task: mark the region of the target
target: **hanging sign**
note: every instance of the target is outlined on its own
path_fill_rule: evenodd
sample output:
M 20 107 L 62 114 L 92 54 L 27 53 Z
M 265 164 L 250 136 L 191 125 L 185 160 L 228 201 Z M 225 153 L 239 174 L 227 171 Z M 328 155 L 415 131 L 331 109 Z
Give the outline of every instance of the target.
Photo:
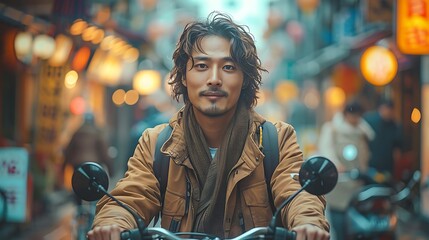
M 25 222 L 27 215 L 27 192 L 28 160 L 28 154 L 27 149 L 14 147 L 0 148 L 0 189 L 3 193 L 0 199 L 0 216 L 3 216 L 5 210 L 6 211 L 6 222 Z M 7 204 L 3 204 L 5 200 Z M 6 205 L 6 209 L 2 207 Z
M 418 55 L 423 54 L 429 54 L 429 0 L 397 0 L 397 31 L 396 35 L 398 47 L 402 53 L 407 54 L 414 54 Z

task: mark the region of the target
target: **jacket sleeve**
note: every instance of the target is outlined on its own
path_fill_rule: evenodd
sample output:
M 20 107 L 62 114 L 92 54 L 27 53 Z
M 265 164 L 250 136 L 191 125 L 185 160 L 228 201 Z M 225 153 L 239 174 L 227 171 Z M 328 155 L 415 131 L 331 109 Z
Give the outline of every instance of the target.
M 276 206 L 280 206 L 286 199 L 300 189 L 301 187 L 300 183 L 291 177 L 291 173 L 298 173 L 303 162 L 303 154 L 297 142 L 297 138 L 296 133 L 292 126 L 283 122 L 279 122 L 275 124 L 278 130 L 279 150 L 279 164 L 274 172 L 271 180 L 274 202 Z M 324 196 L 315 196 L 310 194 L 305 191 L 301 191 L 282 211 L 282 222 L 285 227 L 289 229 L 304 224 L 312 224 L 329 231 L 329 225 L 324 214 L 326 203 Z
M 159 184 L 153 172 L 153 158 L 157 135 L 163 127 L 158 126 L 145 130 L 139 140 L 134 153 L 128 162 L 128 169 L 125 174 L 124 178 L 118 181 L 118 182 L 111 192 L 113 196 L 139 214 L 147 226 L 150 221 L 160 210 L 160 195 Z M 115 224 L 125 229 L 131 229 L 137 227 L 133 216 L 115 202 L 106 196 L 105 196 L 97 203 L 96 214 L 92 227 Z

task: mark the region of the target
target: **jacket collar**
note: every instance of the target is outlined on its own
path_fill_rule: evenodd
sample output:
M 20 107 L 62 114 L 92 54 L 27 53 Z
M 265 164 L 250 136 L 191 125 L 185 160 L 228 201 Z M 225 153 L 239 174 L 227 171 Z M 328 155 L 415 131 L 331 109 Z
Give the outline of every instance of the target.
M 183 121 L 183 116 L 184 106 L 169 120 L 169 125 L 173 128 L 171 136 L 163 145 L 161 149 L 161 152 L 170 156 L 173 161 L 177 164 L 186 166 L 190 168 L 193 168 L 188 158 L 188 154 L 187 150 L 184 136 Z M 263 155 L 259 148 L 257 143 L 252 139 L 256 139 L 254 136 L 259 127 L 265 120 L 262 116 L 257 113 L 252 109 L 250 111 L 252 122 L 250 129 L 250 133 L 247 137 L 243 152 L 241 156 L 238 164 L 243 161 L 250 167 L 258 165 Z

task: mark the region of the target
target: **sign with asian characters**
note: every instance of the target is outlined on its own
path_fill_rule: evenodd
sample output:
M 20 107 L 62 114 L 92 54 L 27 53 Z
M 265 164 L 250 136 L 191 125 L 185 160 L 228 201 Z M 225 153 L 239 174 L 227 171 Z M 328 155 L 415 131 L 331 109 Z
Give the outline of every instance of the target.
M 398 47 L 401 52 L 405 54 L 414 54 L 418 55 L 423 54 L 429 54 L 429 0 L 397 0 L 397 41 Z
M 0 148 L 0 190 L 5 193 L 6 199 L 0 198 L 0 214 L 2 217 L 4 209 L 3 208 L 5 200 L 6 202 L 6 222 L 25 222 L 27 210 L 27 181 L 29 160 L 27 149 L 15 147 L 8 147 L 6 148 Z
M 41 66 L 40 77 L 38 104 L 36 115 L 35 144 L 36 152 L 43 154 L 50 157 L 55 150 L 59 136 L 60 131 L 63 125 L 63 110 L 62 105 L 64 78 L 67 67 L 55 67 L 49 66 L 46 62 Z

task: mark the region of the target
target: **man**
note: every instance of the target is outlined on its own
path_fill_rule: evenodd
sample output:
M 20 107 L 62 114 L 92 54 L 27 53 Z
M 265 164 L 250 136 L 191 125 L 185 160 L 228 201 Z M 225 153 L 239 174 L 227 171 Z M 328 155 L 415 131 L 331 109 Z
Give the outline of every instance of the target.
M 206 22 L 195 22 L 186 26 L 173 55 L 174 65 L 171 75 L 174 96 L 178 101 L 181 95 L 186 105 L 170 120 L 169 125 L 173 128 L 171 136 L 160 150 L 170 156 L 170 163 L 167 188 L 162 209 L 161 226 L 172 231 L 192 231 L 213 234 L 222 238 L 234 237 L 254 227 L 268 226 L 272 216 L 263 169 L 263 156 L 255 133 L 265 120 L 252 110 L 257 100 L 256 94 L 260 87 L 262 69 L 253 39 L 244 27 L 237 25 L 228 16 L 218 13 L 211 13 Z M 153 159 L 157 137 L 166 124 L 144 131 L 133 156 L 129 159 L 128 170 L 111 194 L 138 212 L 147 225 L 161 209 L 161 195 L 159 185 L 153 171 Z M 329 226 L 324 215 L 325 202 L 324 197 L 318 197 L 302 191 L 282 212 L 282 223 L 286 227 L 297 232 L 297 239 L 329 239 Z M 272 177 L 271 183 L 274 202 L 277 207 L 300 188 L 299 183 L 290 177 L 290 173 L 297 173 L 303 161 L 303 154 L 299 148 L 294 130 L 290 125 L 282 122 L 275 123 L 278 131 L 279 149 L 279 163 Z M 120 231 L 137 227 L 131 215 L 105 196 L 99 201 L 93 230 L 88 233 L 89 239 L 118 239 Z M 191 195 L 186 195 L 188 189 Z
M 379 105 L 377 111 L 371 112 L 364 115 L 364 118 L 373 129 L 375 133 L 375 137 L 369 144 L 371 153 L 369 161 L 369 174 L 373 172 L 375 180 L 381 182 L 391 182 L 395 164 L 400 159 L 402 151 L 402 133 L 400 125 L 395 122 L 394 113 L 394 104 L 392 100 L 388 99 L 383 99 Z

